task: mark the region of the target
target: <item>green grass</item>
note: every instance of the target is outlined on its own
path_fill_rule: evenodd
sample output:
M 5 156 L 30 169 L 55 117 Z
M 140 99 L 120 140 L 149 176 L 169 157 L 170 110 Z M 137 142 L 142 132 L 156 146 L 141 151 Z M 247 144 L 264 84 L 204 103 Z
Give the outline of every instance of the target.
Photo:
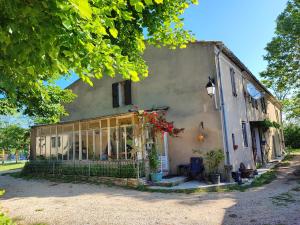
M 294 149 L 291 148 L 286 151 L 289 153 L 298 153 L 299 155 L 300 151 L 300 148 Z
M 19 169 L 23 168 L 25 164 L 24 162 L 19 162 L 21 163 L 11 163 L 2 165 L 0 162 L 0 172 L 5 171 L 13 170 L 18 169 Z
M 0 188 L 0 197 L 4 195 L 5 194 L 5 190 Z

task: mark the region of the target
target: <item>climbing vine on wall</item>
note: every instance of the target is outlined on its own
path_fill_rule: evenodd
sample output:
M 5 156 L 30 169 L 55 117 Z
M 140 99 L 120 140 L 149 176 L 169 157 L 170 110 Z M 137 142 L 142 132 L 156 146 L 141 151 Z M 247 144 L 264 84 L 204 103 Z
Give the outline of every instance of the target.
M 279 129 L 281 126 L 280 124 L 274 121 L 270 121 L 269 119 L 266 119 L 262 121 L 259 121 L 259 126 L 267 129 L 272 127 L 275 128 Z

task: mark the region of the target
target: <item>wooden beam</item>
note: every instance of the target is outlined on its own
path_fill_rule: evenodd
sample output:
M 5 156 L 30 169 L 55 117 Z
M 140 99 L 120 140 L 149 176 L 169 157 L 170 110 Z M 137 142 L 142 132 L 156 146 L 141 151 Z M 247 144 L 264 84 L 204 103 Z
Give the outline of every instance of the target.
M 82 143 L 81 128 L 81 124 L 79 120 L 79 160 L 82 160 Z
M 86 160 L 90 159 L 88 157 L 89 150 L 88 141 L 88 130 L 86 130 Z
M 116 126 L 115 130 L 116 134 L 116 144 L 117 144 L 116 146 L 117 150 L 116 148 L 117 152 L 117 161 L 119 158 L 119 127 L 118 118 L 116 118 Z
M 100 154 L 98 159 L 102 160 L 101 159 L 102 155 L 102 129 L 101 120 L 99 120 L 99 136 L 100 136 L 99 140 L 100 144 L 99 142 L 100 146 Z
M 111 155 L 111 146 L 110 131 L 110 120 L 108 117 L 107 122 L 107 134 L 108 148 L 108 159 L 110 159 Z
M 73 154 L 73 161 L 75 161 L 75 143 L 76 145 L 75 140 L 75 125 L 73 122 L 72 131 L 72 140 Z
M 95 154 L 96 156 L 95 151 L 96 147 L 95 144 L 96 146 L 95 137 L 95 130 L 92 130 L 93 144 L 93 160 L 95 160 Z
M 56 138 L 55 136 L 56 144 L 56 157 L 58 161 L 58 127 L 56 124 Z
M 124 129 L 124 144 L 125 146 L 124 145 L 125 153 L 125 158 L 127 161 L 127 126 L 125 126 Z

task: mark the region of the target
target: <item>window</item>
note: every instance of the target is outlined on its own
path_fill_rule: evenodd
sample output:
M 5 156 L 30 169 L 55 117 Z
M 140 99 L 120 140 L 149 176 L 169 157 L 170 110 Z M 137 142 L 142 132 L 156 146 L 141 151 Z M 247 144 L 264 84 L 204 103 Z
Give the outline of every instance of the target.
M 260 99 L 261 103 L 261 107 L 263 112 L 266 113 L 267 113 L 266 101 L 264 97 L 263 97 Z
M 115 108 L 126 105 L 130 105 L 132 104 L 131 85 L 131 80 L 121 81 L 123 82 L 113 83 L 112 86 L 112 92 L 113 104 L 113 108 Z
M 279 115 L 278 110 L 275 109 L 276 119 L 276 120 L 279 124 L 280 121 L 279 120 Z
M 251 97 L 250 96 L 251 100 L 252 107 L 258 109 L 258 101 L 255 99 Z
M 237 146 L 235 140 L 235 136 L 232 132 L 232 139 L 233 149 L 236 150 L 237 150 L 238 146 L 238 144 Z
M 57 138 L 57 146 L 56 143 L 56 137 L 51 137 L 51 148 L 54 148 L 62 146 L 61 145 L 61 140 L 59 135 Z
M 248 142 L 247 131 L 246 122 L 243 121 L 242 124 L 242 131 L 243 139 L 244 147 L 248 147 Z
M 237 94 L 236 86 L 235 77 L 235 72 L 233 68 L 230 68 L 230 74 L 231 80 L 232 90 L 233 96 L 235 96 L 236 98 Z

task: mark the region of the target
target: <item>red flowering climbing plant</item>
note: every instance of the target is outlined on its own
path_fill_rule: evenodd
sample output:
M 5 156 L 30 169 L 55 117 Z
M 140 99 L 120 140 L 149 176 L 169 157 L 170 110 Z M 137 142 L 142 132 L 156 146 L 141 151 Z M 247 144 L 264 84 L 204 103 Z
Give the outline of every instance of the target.
M 184 128 L 175 128 L 173 120 L 172 122 L 168 122 L 166 119 L 166 112 L 164 111 L 151 111 L 137 110 L 139 114 L 139 115 L 144 117 L 145 121 L 153 126 L 155 132 L 163 133 L 166 132 L 171 136 L 174 137 L 178 137 L 180 133 L 184 132 Z

